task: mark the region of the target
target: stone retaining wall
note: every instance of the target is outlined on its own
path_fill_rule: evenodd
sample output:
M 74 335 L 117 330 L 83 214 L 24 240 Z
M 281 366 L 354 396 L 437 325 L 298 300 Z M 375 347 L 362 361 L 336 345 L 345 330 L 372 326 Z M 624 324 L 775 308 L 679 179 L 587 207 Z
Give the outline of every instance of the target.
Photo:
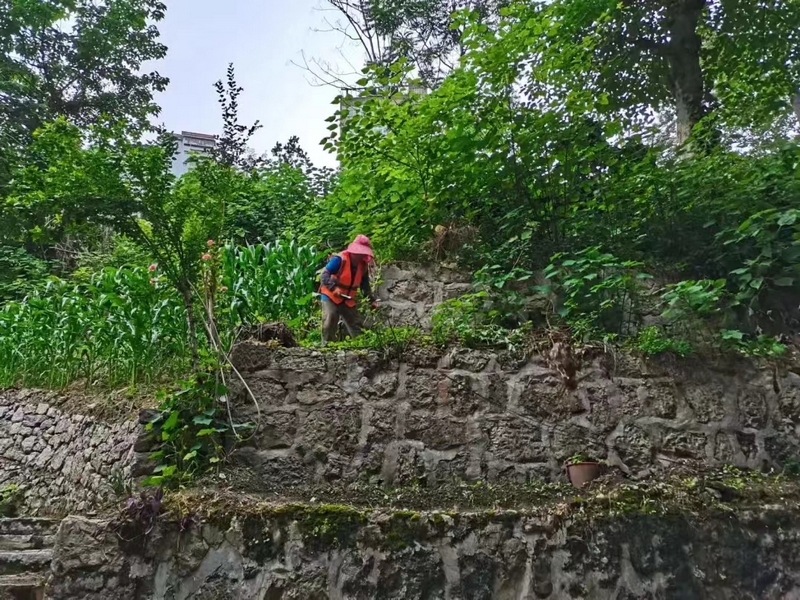
M 463 273 L 442 267 L 422 267 L 418 265 L 407 265 L 400 263 L 383 267 L 380 272 L 380 284 L 375 291 L 381 300 L 386 323 L 395 326 L 411 326 L 430 329 L 431 319 L 435 306 L 444 301 L 464 294 L 472 290 L 470 278 Z
M 117 500 L 114 487 L 122 488 L 130 478 L 133 448 L 137 435 L 138 424 L 134 422 L 111 424 L 81 415 L 70 415 L 55 407 L 57 394 L 31 390 L 0 390 L 0 488 L 13 483 L 19 486 L 23 513 L 45 514 L 92 511 Z
M 505 354 L 464 350 L 410 349 L 394 360 L 373 352 L 322 352 L 310 349 L 276 349 L 252 341 L 237 346 L 233 357 L 258 401 L 258 410 L 239 388 L 233 394 L 236 417 L 260 423 L 256 435 L 232 455 L 233 465 L 249 468 L 252 491 L 272 491 L 321 483 L 362 481 L 390 486 L 419 484 L 430 486 L 449 480 L 488 481 L 564 480 L 563 463 L 577 453 L 604 460 L 630 477 L 646 477 L 676 466 L 698 469 L 726 464 L 752 468 L 780 468 L 800 462 L 800 375 L 745 361 L 705 363 L 699 360 L 642 361 L 620 354 L 587 360 L 577 374 L 577 389 L 568 389 L 558 372 L 541 359 L 518 363 Z M 52 394 L 12 390 L 0 392 L 0 487 L 12 482 L 22 487 L 23 510 L 37 514 L 92 511 L 113 502 L 132 476 L 142 475 L 147 456 L 136 435 L 142 431 L 136 422 L 112 424 L 59 410 Z
M 507 356 L 459 349 L 444 354 L 431 350 L 410 350 L 400 359 L 388 360 L 376 353 L 354 352 L 325 353 L 307 349 L 275 350 L 256 343 L 246 343 L 235 349 L 235 359 L 257 399 L 261 411 L 259 431 L 250 444 L 236 452 L 239 462 L 255 470 L 256 480 L 266 490 L 313 482 L 367 480 L 388 485 L 423 483 L 430 485 L 450 478 L 496 480 L 559 479 L 565 459 L 579 453 L 604 460 L 631 476 L 647 476 L 662 468 L 685 464 L 694 467 L 728 464 L 751 468 L 780 467 L 800 457 L 800 375 L 787 371 L 782 373 L 744 361 L 709 364 L 695 358 L 682 361 L 641 361 L 619 354 L 587 361 L 577 375 L 577 389 L 568 390 L 559 374 L 542 359 L 517 364 Z M 236 408 L 243 418 L 258 420 L 254 405 L 240 393 Z
M 459 514 L 450 513 L 396 514 L 378 512 L 340 531 L 335 520 L 327 529 L 310 529 L 308 522 L 258 517 L 233 518 L 228 528 L 196 523 L 179 532 L 178 524 L 164 524 L 135 541 L 120 537 L 106 523 L 71 517 L 62 524 L 54 550 L 53 573 L 47 597 L 53 600 L 185 600 L 376 599 L 393 600 L 643 600 L 670 599 L 783 600 L 800 597 L 800 522 L 796 512 L 773 508 L 739 514 L 710 514 L 703 517 L 638 515 L 589 523 L 567 522 L 515 512 Z

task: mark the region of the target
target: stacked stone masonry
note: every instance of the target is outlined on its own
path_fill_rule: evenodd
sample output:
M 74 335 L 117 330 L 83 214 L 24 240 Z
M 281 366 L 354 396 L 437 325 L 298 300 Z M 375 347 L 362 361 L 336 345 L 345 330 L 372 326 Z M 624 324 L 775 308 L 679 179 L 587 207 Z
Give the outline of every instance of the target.
M 753 468 L 782 467 L 800 457 L 800 375 L 745 361 L 705 363 L 700 360 L 645 361 L 621 354 L 603 355 L 584 362 L 574 391 L 567 389 L 559 373 L 540 359 L 517 363 L 504 355 L 459 349 L 446 352 L 412 349 L 399 359 L 389 360 L 374 352 L 322 352 L 306 349 L 276 350 L 257 343 L 244 343 L 235 350 L 235 360 L 257 400 L 261 413 L 240 389 L 236 407 L 242 419 L 261 420 L 255 439 L 235 453 L 239 462 L 253 469 L 265 490 L 314 482 L 363 480 L 386 485 L 439 482 L 450 479 L 522 481 L 537 478 L 552 480 L 561 477 L 565 460 L 578 453 L 605 460 L 631 477 L 643 477 L 676 465 L 699 467 L 727 464 Z
M 441 302 L 463 295 L 471 290 L 470 278 L 459 272 L 441 267 L 422 268 L 417 265 L 394 264 L 381 269 L 379 275 L 379 284 L 376 291 L 388 323 L 394 326 L 412 326 L 429 330 L 434 309 Z
M 52 549 L 60 522 L 56 520 L 33 518 L 21 518 L 17 519 L 0 519 L 0 600 L 43 600 L 45 587 L 50 574 L 51 563 L 53 556 Z
M 22 511 L 32 514 L 65 514 L 71 512 L 87 512 L 100 509 L 118 500 L 117 495 L 130 480 L 134 444 L 137 437 L 138 423 L 134 421 L 112 424 L 76 414 L 69 414 L 57 408 L 59 398 L 55 393 L 12 389 L 0 391 L 0 489 L 13 484 L 19 487 Z
M 197 523 L 179 532 L 178 524 L 165 524 L 136 541 L 120 536 L 105 523 L 72 517 L 63 522 L 56 540 L 52 577 L 47 596 L 50 600 L 284 600 L 299 599 L 364 600 L 571 600 L 788 600 L 800 597 L 800 522 L 795 511 L 773 508 L 736 514 L 708 515 L 701 520 L 684 515 L 667 517 L 640 515 L 588 524 L 514 512 L 463 514 L 427 513 L 401 516 L 377 512 L 333 543 L 326 543 L 296 521 L 285 523 L 260 516 L 233 518 L 229 526 Z

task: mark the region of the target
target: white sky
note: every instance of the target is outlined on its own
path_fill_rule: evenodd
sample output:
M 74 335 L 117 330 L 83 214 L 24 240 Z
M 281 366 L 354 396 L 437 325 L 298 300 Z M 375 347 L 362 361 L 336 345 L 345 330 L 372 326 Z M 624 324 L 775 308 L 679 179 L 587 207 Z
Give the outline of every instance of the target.
M 263 126 L 251 143 L 260 152 L 269 150 L 278 141 L 285 142 L 292 135 L 299 136 L 301 144 L 316 164 L 334 166 L 335 158 L 320 148 L 319 141 L 328 133 L 326 120 L 336 109 L 331 103 L 337 92 L 331 87 L 312 87 L 310 74 L 290 62 L 302 63 L 301 50 L 309 57 L 336 61 L 342 36 L 313 30 L 326 28 L 324 19 L 335 17 L 330 13 L 321 11 L 325 0 L 167 0 L 167 17 L 159 25 L 161 40 L 169 49 L 166 59 L 146 66 L 148 70 L 156 69 L 171 80 L 168 90 L 155 98 L 163 110 L 157 121 L 174 131 L 186 130 L 212 134 L 221 132 L 221 113 L 213 83 L 225 78 L 228 62 L 234 62 L 238 84 L 245 88 L 240 98 L 240 121 L 248 126 L 258 118 Z M 358 60 L 359 51 L 353 46 L 344 49 L 347 55 Z

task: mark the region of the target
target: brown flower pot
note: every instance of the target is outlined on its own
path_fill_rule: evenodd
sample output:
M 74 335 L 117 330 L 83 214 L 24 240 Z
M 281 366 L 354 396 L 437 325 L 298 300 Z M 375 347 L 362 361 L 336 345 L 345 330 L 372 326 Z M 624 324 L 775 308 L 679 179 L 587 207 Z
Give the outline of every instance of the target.
M 581 488 L 601 475 L 602 471 L 602 467 L 600 463 L 594 462 L 579 462 L 567 466 L 567 475 L 570 482 L 576 487 Z

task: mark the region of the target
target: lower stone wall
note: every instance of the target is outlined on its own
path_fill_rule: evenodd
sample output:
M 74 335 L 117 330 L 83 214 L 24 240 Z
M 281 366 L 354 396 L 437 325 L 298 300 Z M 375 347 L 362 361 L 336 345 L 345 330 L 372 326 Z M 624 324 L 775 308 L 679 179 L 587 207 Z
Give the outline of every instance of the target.
M 56 407 L 59 403 L 58 395 L 51 392 L 13 390 L 0 390 L 0 489 L 10 484 L 19 486 L 20 511 L 29 514 L 58 514 L 93 511 L 118 501 L 117 495 L 131 479 L 131 464 L 138 426 L 136 421 L 111 424 L 81 415 L 69 414 Z
M 178 524 L 164 524 L 147 534 L 120 535 L 106 523 L 71 517 L 63 523 L 57 537 L 48 597 L 54 600 L 231 600 L 348 599 L 445 600 L 520 600 L 553 599 L 614 600 L 697 599 L 774 600 L 800 598 L 800 520 L 796 511 L 768 509 L 762 511 L 694 517 L 641 515 L 591 522 L 559 522 L 556 517 L 528 516 L 522 513 L 406 514 L 375 513 L 361 522 L 342 522 L 341 518 L 308 523 L 301 520 L 255 517 L 233 518 L 229 527 L 195 524 L 180 532 Z
M 258 402 L 260 413 L 248 397 L 240 393 L 235 405 L 240 417 L 261 423 L 254 437 L 234 455 L 254 472 L 252 483 L 265 491 L 310 483 L 363 480 L 374 484 L 409 485 L 417 482 L 430 487 L 451 479 L 499 481 L 552 480 L 563 477 L 564 461 L 578 453 L 604 460 L 631 477 L 645 477 L 682 464 L 693 469 L 728 464 L 752 468 L 781 468 L 800 459 L 800 374 L 743 360 L 646 360 L 619 353 L 585 358 L 574 378 L 574 389 L 544 357 L 519 362 L 506 354 L 458 349 L 443 352 L 433 348 L 412 348 L 391 359 L 378 352 L 277 349 L 249 341 L 235 349 L 234 358 Z

